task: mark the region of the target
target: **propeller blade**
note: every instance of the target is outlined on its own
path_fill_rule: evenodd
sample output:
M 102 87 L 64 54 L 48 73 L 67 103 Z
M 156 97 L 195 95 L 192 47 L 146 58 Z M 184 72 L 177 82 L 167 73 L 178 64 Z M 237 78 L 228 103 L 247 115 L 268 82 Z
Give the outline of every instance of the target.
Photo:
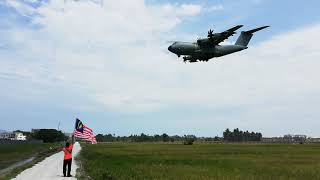
M 213 36 L 213 30 L 211 29 L 209 29 L 207 37 L 210 38 L 214 37 Z

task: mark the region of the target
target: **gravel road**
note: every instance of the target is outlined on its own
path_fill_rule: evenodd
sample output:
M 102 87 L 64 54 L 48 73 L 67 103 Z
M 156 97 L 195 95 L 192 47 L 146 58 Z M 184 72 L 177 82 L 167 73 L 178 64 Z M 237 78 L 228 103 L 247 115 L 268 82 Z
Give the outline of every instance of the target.
M 47 180 L 72 179 L 77 179 L 73 177 L 63 177 L 62 167 L 63 163 L 63 152 L 61 151 L 46 158 L 42 161 L 36 164 L 32 167 L 23 171 L 15 178 L 13 179 L 22 180 Z M 74 145 L 73 152 L 73 157 L 75 156 L 76 156 L 81 149 L 80 144 L 76 142 Z M 74 176 L 76 174 L 76 170 L 78 167 L 75 162 L 73 158 L 71 173 Z

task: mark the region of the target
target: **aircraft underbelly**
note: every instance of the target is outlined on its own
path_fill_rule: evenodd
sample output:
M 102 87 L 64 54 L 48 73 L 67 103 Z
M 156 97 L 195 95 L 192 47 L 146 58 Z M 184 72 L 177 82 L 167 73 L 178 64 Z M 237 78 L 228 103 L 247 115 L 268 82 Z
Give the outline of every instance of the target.
M 199 49 L 193 52 L 193 56 L 198 59 L 202 59 L 204 60 L 212 58 L 215 56 L 216 52 L 215 48 L 201 48 L 203 49 Z
M 189 46 L 184 46 L 180 48 L 180 49 L 182 53 L 180 54 L 187 55 L 191 55 L 196 51 L 200 49 L 195 45 L 187 45 Z
M 239 51 L 240 51 L 247 48 L 247 47 L 235 45 L 226 45 L 222 46 L 217 46 L 216 48 L 216 52 L 215 54 L 217 57 L 233 53 Z
M 206 60 L 210 59 L 214 57 L 218 57 L 222 56 L 235 52 L 240 51 L 246 48 L 246 47 L 234 45 L 215 46 L 215 47 L 210 46 L 206 47 L 201 47 L 197 45 L 193 44 L 188 44 L 183 46 L 182 46 L 179 48 L 181 52 L 181 55 L 187 55 L 191 58 L 193 59 Z

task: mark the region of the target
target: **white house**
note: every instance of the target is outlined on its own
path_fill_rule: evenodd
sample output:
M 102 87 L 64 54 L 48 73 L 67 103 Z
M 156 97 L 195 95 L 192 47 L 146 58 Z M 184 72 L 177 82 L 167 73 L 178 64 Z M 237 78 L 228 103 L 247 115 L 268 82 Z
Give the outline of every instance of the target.
M 22 135 L 24 134 L 20 132 L 16 132 L 15 135 L 15 140 L 19 140 L 24 141 L 26 140 L 26 136 L 24 135 Z

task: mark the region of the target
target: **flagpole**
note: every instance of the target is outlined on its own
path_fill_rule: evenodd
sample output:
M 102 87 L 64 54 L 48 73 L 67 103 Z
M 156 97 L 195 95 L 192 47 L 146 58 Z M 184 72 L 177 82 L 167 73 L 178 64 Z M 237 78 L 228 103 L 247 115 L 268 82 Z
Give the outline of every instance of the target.
M 74 132 L 77 128 L 77 122 L 78 118 L 76 118 L 74 128 L 72 134 L 72 141 L 74 144 L 75 140 Z

